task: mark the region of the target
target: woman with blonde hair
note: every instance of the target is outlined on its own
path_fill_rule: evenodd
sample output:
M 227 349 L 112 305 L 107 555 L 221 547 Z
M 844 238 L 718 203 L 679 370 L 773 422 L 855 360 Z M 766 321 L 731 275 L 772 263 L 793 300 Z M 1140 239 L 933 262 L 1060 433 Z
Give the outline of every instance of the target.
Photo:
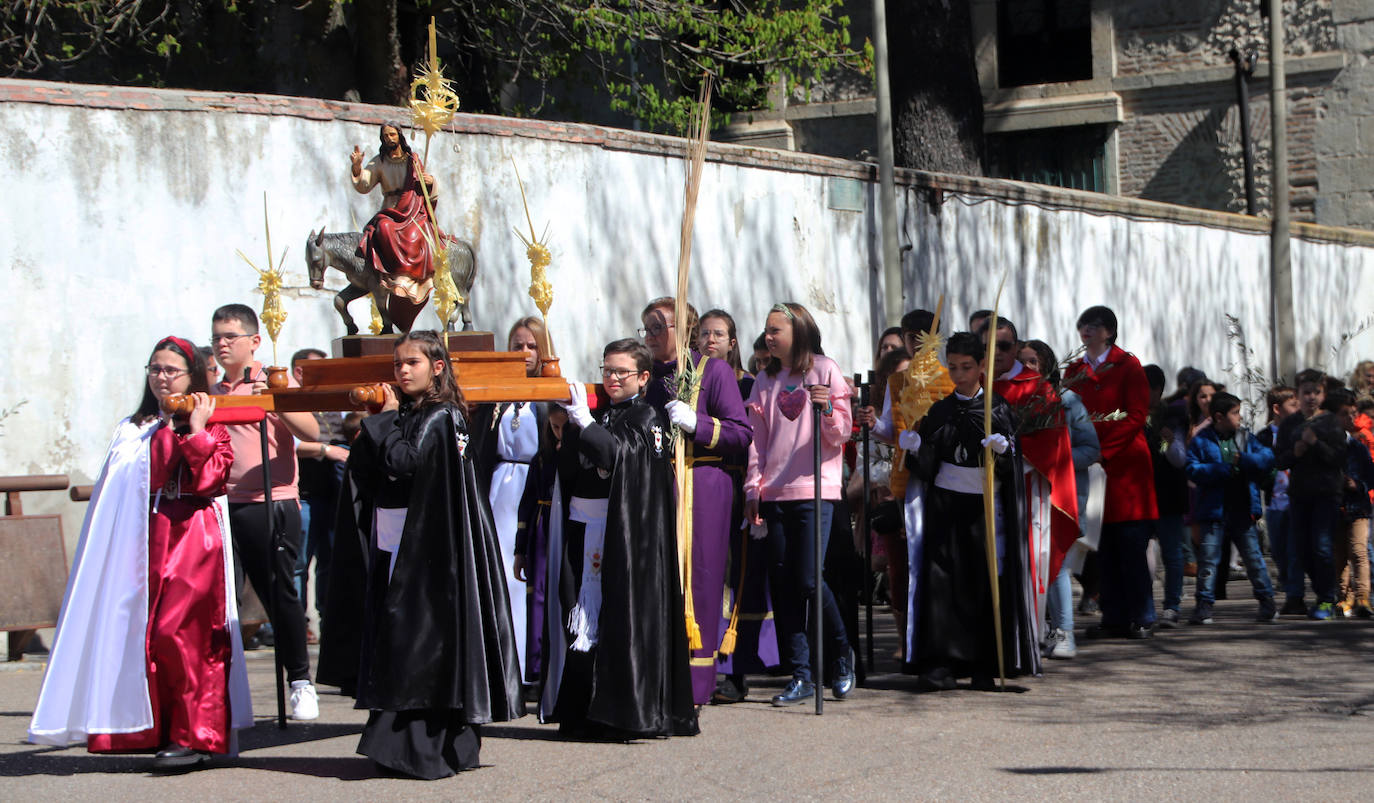
M 473 437 L 476 442 L 475 460 L 479 477 L 489 498 L 500 546 L 522 675 L 526 684 L 533 684 L 539 675 L 539 632 L 541 623 L 527 607 L 527 583 L 534 581 L 525 571 L 529 558 L 524 553 L 525 541 L 519 537 L 519 509 L 532 462 L 552 435 L 549 429 L 549 405 L 545 403 L 504 402 L 480 405 L 473 412 Z M 508 332 L 507 350 L 524 354 L 526 377 L 539 376 L 545 362 L 552 353 L 551 339 L 542 319 L 537 316 L 527 316 L 514 322 Z
M 1363 360 L 1357 364 L 1350 377 L 1349 382 L 1350 389 L 1356 394 L 1357 399 L 1368 398 L 1374 395 L 1374 360 Z

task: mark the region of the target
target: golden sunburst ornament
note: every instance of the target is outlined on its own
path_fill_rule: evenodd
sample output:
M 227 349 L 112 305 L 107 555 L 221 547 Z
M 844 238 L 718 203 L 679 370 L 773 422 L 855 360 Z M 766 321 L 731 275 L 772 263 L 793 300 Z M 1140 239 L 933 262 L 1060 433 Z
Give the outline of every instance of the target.
M 453 119 L 459 108 L 459 99 L 450 82 L 443 74 L 437 57 L 435 21 L 431 18 L 428 31 L 428 61 L 419 67 L 417 76 L 411 83 L 410 109 L 412 125 L 423 130 L 426 135 L 426 154 L 427 158 L 429 140 Z
M 931 330 L 919 333 L 916 353 L 910 361 L 898 401 L 898 405 L 904 420 L 913 426 L 923 418 L 935 401 L 945 397 L 953 390 L 953 384 L 940 358 L 945 338 L 938 332 L 943 301 L 942 296 L 938 303 Z
M 531 267 L 531 282 L 528 293 L 545 319 L 553 302 L 553 287 L 547 276 L 547 269 L 551 264 L 551 253 L 547 245 L 547 224 L 543 237 L 537 237 L 534 230 L 522 179 L 513 159 L 512 163 L 516 176 L 529 229 L 529 237 L 516 228 L 515 233 L 526 249 L 526 255 Z
M 284 271 L 283 267 L 288 249 L 284 249 L 279 260 L 273 265 L 270 237 L 270 225 L 268 219 L 267 196 L 264 191 L 264 222 L 267 252 L 267 269 L 257 267 L 241 250 L 235 252 L 260 275 L 257 289 L 264 295 L 263 307 L 259 317 L 272 342 L 273 350 L 273 365 L 277 364 L 277 340 L 287 315 L 281 300 L 281 292 L 283 285 Z

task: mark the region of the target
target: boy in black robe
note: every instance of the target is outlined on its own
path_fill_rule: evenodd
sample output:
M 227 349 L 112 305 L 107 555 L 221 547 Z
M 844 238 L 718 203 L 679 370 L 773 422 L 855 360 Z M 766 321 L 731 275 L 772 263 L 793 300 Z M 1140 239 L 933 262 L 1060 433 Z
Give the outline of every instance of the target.
M 1017 489 L 1023 487 L 1021 467 L 1013 446 L 1015 428 L 1014 411 L 1000 395 L 993 398 L 991 436 L 985 434 L 985 403 L 982 376 L 987 349 L 980 338 L 968 332 L 950 336 L 945 360 L 956 391 L 933 405 L 921 423 L 919 449 L 908 454 L 908 465 L 927 485 L 925 508 L 925 554 L 917 652 L 920 687 L 926 690 L 954 689 L 957 678 L 972 676 L 974 689 L 991 689 L 998 673 L 997 648 L 987 556 L 983 492 L 985 446 L 992 446 L 997 487 L 997 521 L 999 534 L 1021 534 Z M 999 585 L 1007 675 L 1036 671 L 1036 656 L 1025 595 L 1027 545 L 1024 537 L 998 537 Z
M 581 738 L 618 739 L 696 734 L 699 730 L 691 690 L 688 647 L 677 559 L 671 429 L 665 415 L 647 402 L 641 392 L 650 379 L 651 355 L 641 342 L 625 338 L 605 346 L 601 377 L 612 406 L 593 417 L 586 400 L 585 385 L 570 383 L 572 402 L 565 405 L 571 421 L 563 448 L 576 450 L 580 464 L 570 501 L 564 563 L 577 587 L 564 668 L 554 714 L 562 732 Z

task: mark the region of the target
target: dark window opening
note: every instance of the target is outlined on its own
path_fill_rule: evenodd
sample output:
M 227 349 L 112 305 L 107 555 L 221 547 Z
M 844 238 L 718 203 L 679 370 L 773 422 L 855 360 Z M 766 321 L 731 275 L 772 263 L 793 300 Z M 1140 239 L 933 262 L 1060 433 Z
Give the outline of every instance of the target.
M 998 84 L 1003 87 L 1092 79 L 1091 26 L 1090 0 L 998 0 Z
M 1105 145 L 1110 132 L 1107 125 L 1090 125 L 988 135 L 989 161 L 992 175 L 996 177 L 1089 191 L 1105 192 Z

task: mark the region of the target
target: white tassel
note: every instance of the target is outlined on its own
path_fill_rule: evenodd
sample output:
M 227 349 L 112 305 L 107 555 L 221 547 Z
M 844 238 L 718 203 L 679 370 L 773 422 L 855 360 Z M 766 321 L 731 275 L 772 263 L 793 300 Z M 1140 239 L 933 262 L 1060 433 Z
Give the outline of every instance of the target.
M 578 603 L 569 614 L 569 629 L 576 637 L 571 646 L 573 650 L 581 652 L 588 652 L 593 644 L 588 634 L 588 622 L 585 610 Z

